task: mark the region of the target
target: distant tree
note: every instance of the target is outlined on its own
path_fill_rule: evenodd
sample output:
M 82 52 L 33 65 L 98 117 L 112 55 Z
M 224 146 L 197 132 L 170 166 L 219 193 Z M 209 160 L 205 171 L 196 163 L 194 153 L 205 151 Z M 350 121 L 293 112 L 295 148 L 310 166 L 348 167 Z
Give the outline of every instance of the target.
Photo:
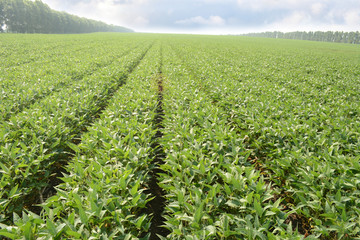
M 79 17 L 64 12 L 60 12 L 53 10 L 47 5 L 40 0 L 0 0 L 0 31 L 4 31 L 5 25 L 8 32 L 19 33 L 80 33 L 101 32 L 99 31 L 107 32 L 111 31 L 116 32 L 131 32 L 132 30 L 123 27 L 110 25 L 102 22 Z
M 334 32 L 330 31 L 324 32 L 319 31 L 313 32 L 299 32 L 301 31 L 284 33 L 276 31 L 275 32 L 271 32 L 255 33 L 243 34 L 246 36 L 258 37 L 277 38 L 293 39 L 304 40 L 319 41 L 334 42 L 343 43 L 360 44 L 360 35 L 359 31 L 355 32 L 340 32 L 338 31 Z
M 360 44 L 360 33 L 358 30 L 355 34 L 355 44 Z
M 0 32 L 4 32 L 5 30 L 5 8 L 4 10 L 5 4 L 5 0 L 0 0 Z

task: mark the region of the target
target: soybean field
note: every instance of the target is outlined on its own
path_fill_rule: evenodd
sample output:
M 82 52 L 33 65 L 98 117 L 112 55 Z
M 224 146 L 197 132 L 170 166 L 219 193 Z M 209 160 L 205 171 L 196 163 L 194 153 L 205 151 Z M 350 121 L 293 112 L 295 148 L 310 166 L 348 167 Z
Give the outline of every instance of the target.
M 184 239 L 189 240 L 214 239 L 360 239 L 360 49 L 357 45 L 278 39 L 267 39 L 237 36 L 215 36 L 125 33 L 99 33 L 76 35 L 0 34 L 0 239 Z

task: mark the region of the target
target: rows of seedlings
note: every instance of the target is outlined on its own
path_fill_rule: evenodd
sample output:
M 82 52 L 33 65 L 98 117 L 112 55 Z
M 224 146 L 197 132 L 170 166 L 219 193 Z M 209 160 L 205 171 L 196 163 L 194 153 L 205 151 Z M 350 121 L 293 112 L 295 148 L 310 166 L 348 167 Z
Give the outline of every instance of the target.
M 1 200 L 1 222 L 10 225 L 16 221 L 14 213 L 20 215 L 23 210 L 30 210 L 39 213 L 39 209 L 35 206 L 53 194 L 53 186 L 59 182 L 53 182 L 53 175 L 58 175 L 62 166 L 66 163 L 73 152 L 72 146 L 78 144 L 82 134 L 87 131 L 87 127 L 92 124 L 106 107 L 113 94 L 125 83 L 128 76 L 140 62 L 150 47 L 150 44 L 144 44 L 142 48 L 138 48 L 97 72 L 77 82 L 65 91 L 56 92 L 39 102 L 34 104 L 31 108 L 18 114 L 7 122 L 1 122 L 1 178 L 0 185 L 3 190 L 0 194 Z
M 228 125 L 226 112 L 214 105 L 211 100 L 204 91 L 199 90 L 199 80 L 195 78 L 182 65 L 182 61 L 177 58 L 175 53 L 167 46 L 164 50 L 164 59 L 163 72 L 169 80 L 164 98 L 164 106 L 163 134 L 162 143 L 166 156 L 161 168 L 165 173 L 160 175 L 160 185 L 166 192 L 165 198 L 168 202 L 165 209 L 165 224 L 171 233 L 166 238 L 175 239 L 249 239 L 267 236 L 267 232 L 273 226 L 286 232 L 285 220 L 287 215 L 280 208 L 280 201 L 270 202 L 274 192 L 266 183 L 260 172 L 255 170 L 254 166 L 247 161 L 249 154 L 244 147 L 242 140 L 232 128 Z
M 92 35 L 87 34 L 81 35 L 52 35 L 34 34 L 28 35 L 8 34 L 0 35 L 0 59 L 3 64 L 0 67 L 0 71 L 7 69 L 20 68 L 24 65 L 33 64 L 38 65 L 44 62 L 47 63 L 56 59 L 56 56 L 61 56 L 72 53 L 72 51 L 79 53 L 80 50 L 84 50 L 96 46 L 100 48 L 102 47 L 99 43 L 109 42 L 109 40 L 119 42 L 119 38 L 115 37 L 111 38 L 98 35 Z
M 190 61 L 183 57 L 185 48 L 176 48 L 173 44 L 172 49 L 181 60 L 186 69 L 183 69 L 191 74 L 192 78 L 198 79 L 196 88 L 204 92 L 208 95 L 210 102 L 220 108 L 227 113 L 227 121 L 230 127 L 237 132 L 238 136 L 244 139 L 243 143 L 245 146 L 246 151 L 250 153 L 248 157 L 247 161 L 254 165 L 255 169 L 259 171 L 264 178 L 265 182 L 274 190 L 274 195 L 271 200 L 274 202 L 280 199 L 280 205 L 282 210 L 290 213 L 286 215 L 285 224 L 291 225 L 293 230 L 298 232 L 306 236 L 310 235 L 311 227 L 308 218 L 302 214 L 293 213 L 290 205 L 294 202 L 287 192 L 282 180 L 272 181 L 268 172 L 272 170 L 265 167 L 261 162 L 264 155 L 259 153 L 258 147 L 251 144 L 260 136 L 252 135 L 249 127 L 239 123 L 237 114 L 232 110 L 237 103 L 242 100 L 238 95 L 244 94 L 241 88 L 245 82 L 233 81 L 229 81 L 235 78 L 241 68 L 229 59 L 224 57 L 220 52 L 213 52 L 209 53 L 206 49 L 197 49 L 199 52 L 192 51 Z M 275 90 L 273 84 L 263 80 L 260 85 L 265 88 L 273 88 L 272 91 Z M 261 90 L 257 88 L 256 96 L 263 94 Z M 211 55 L 214 61 L 205 61 L 201 59 L 208 59 Z M 270 151 L 274 148 L 267 149 L 265 145 L 262 147 L 267 151 Z M 272 227 L 269 229 L 273 230 L 276 229 Z M 222 60 L 222 64 L 218 63 Z M 212 69 L 210 73 L 208 69 Z
M 331 54 L 326 49 L 316 50 L 315 43 L 298 44 L 290 41 L 280 47 L 273 41 L 261 45 L 262 40 L 232 37 L 164 36 L 152 45 L 153 35 L 139 37 L 130 48 L 114 46 L 115 34 L 109 47 L 118 50 L 106 55 L 121 58 L 105 65 L 95 65 L 96 71 L 85 74 L 65 89 L 48 94 L 0 125 L 0 188 L 4 189 L 0 194 L 0 235 L 12 239 L 148 239 L 353 239 L 360 238 L 359 185 L 359 107 L 357 85 L 358 61 L 351 55 Z M 31 66 L 31 61 L 22 63 L 19 67 Z
M 194 47 L 188 59 L 188 64 L 184 63 L 196 78 L 208 84 L 204 91 L 208 92 L 210 99 L 227 112 L 228 120 L 242 140 L 246 150 L 251 152 L 249 159 L 267 180 L 275 194 L 272 201 L 280 200 L 282 210 L 290 214 L 285 221 L 294 230 L 306 236 L 314 236 L 326 239 L 346 238 L 357 237 L 359 228 L 358 224 L 357 201 L 358 196 L 356 179 L 357 159 L 359 143 L 354 132 L 359 128 L 356 111 L 358 104 L 354 100 L 353 90 L 346 88 L 336 89 L 346 79 L 350 79 L 349 84 L 353 82 L 354 72 L 351 67 L 352 61 L 343 61 L 350 68 L 331 72 L 325 71 L 329 66 L 319 59 L 326 57 L 319 53 L 306 61 L 297 61 L 301 56 L 290 61 L 283 56 L 279 56 L 276 62 L 269 66 L 269 58 L 265 52 L 247 56 L 246 62 L 267 62 L 267 68 L 249 70 L 249 67 L 243 68 L 241 75 L 232 69 L 236 66 L 236 57 L 232 58 L 230 66 L 226 64 L 219 65 L 214 51 L 208 52 Z M 326 77 L 339 80 L 332 86 L 327 86 L 324 92 L 308 86 L 320 86 L 319 82 Z M 286 69 L 290 68 L 301 62 L 296 72 L 299 79 L 295 79 L 291 72 L 273 72 L 279 65 Z M 309 75 L 302 74 L 308 65 L 317 66 L 317 71 Z M 210 55 L 216 57 L 206 65 L 195 58 L 208 59 Z M 299 84 L 303 87 L 303 91 L 290 86 Z M 277 236 L 282 234 L 275 227 L 274 232 Z M 184 46 L 178 52 L 183 55 Z M 237 66 L 243 66 L 240 61 Z M 283 81 L 288 77 L 288 83 Z M 204 81 L 204 77 L 210 80 Z
M 144 239 L 158 239 L 157 234 L 162 234 L 155 222 L 156 216 L 153 200 L 154 195 L 152 182 L 153 174 L 158 167 L 157 156 L 159 149 L 156 145 L 159 120 L 159 85 L 158 76 L 160 57 L 159 44 L 155 44 L 147 53 L 139 64 L 128 76 L 127 83 L 115 93 L 107 106 L 97 120 L 87 130 L 82 136 L 79 144 L 70 144 L 74 156 L 66 167 L 66 172 L 62 178 L 63 182 L 56 189 L 56 194 L 48 199 L 41 205 L 43 209 L 41 217 L 30 212 L 24 213 L 22 218 L 18 218 L 15 226 L 7 227 L 6 232 L 12 239 L 27 233 L 30 238 L 43 239 L 49 238 L 72 239 L 135 239 L 141 236 Z
M 47 63 L 43 61 L 36 64 L 30 64 L 24 65 L 19 68 L 9 69 L 5 69 L 5 73 L 1 77 L 1 87 L 7 90 L 2 92 L 0 108 L 0 120 L 5 121 L 17 113 L 46 97 L 56 91 L 61 91 L 61 89 L 68 87 L 75 82 L 95 73 L 97 71 L 105 67 L 123 55 L 125 55 L 132 49 L 136 47 L 136 41 L 130 45 L 122 45 L 119 47 L 113 43 L 109 53 L 109 48 L 100 48 L 99 43 L 92 47 L 87 46 L 85 50 L 81 50 L 81 54 L 75 51 L 70 51 L 77 48 L 68 46 L 69 52 L 65 51 L 65 55 L 58 55 L 51 57 L 52 62 Z M 98 51 L 92 50 L 99 47 Z

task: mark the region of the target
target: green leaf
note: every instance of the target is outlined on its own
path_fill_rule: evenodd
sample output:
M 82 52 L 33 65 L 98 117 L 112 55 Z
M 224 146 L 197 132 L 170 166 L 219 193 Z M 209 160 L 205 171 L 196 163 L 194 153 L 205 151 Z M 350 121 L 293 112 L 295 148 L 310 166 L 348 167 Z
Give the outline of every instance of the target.
M 224 188 L 227 195 L 231 195 L 232 193 L 231 189 L 230 188 L 227 184 L 224 184 Z
M 281 196 L 275 203 L 274 202 L 273 208 L 278 208 L 282 200 Z
M 16 185 L 16 186 L 12 188 L 9 194 L 9 198 L 13 197 L 15 195 L 18 188 L 18 185 Z
M 77 147 L 79 146 L 70 142 L 67 142 L 67 146 L 71 148 L 74 152 L 79 153 L 81 151 L 79 147 Z
M 67 224 L 64 223 L 60 224 L 60 225 L 56 227 L 57 237 L 60 233 L 61 235 L 61 233 L 66 225 Z
M 15 224 L 19 222 L 19 224 L 22 220 L 17 213 L 14 212 L 13 215 L 13 221 Z
M 57 233 L 55 225 L 53 224 L 51 220 L 49 220 L 46 222 L 47 228 L 50 234 L 54 237 L 56 237 Z
M 197 208 L 195 212 L 194 219 L 196 223 L 199 223 L 201 220 L 203 216 L 203 203 L 201 203 L 200 207 Z
M 7 238 L 14 239 L 15 239 L 15 237 L 16 235 L 12 233 L 10 233 L 5 229 L 0 229 L 0 236 L 3 236 Z
M 34 238 L 32 238 L 31 223 L 32 222 L 28 221 L 23 228 L 24 234 L 26 240 L 31 240 Z
M 346 213 L 345 208 L 343 208 L 341 216 L 342 219 L 345 223 L 347 221 L 347 217 Z
M 252 192 L 248 194 L 246 198 L 246 200 L 248 204 L 252 204 L 253 198 L 253 196 L 254 192 Z
M 335 196 L 335 200 L 339 202 L 341 202 L 341 190 L 338 190 Z
M 133 197 L 138 191 L 138 189 L 140 182 L 138 181 L 132 188 L 130 192 Z
M 80 207 L 82 206 L 81 200 L 80 196 L 76 193 L 73 193 L 73 196 L 77 205 Z
M 139 200 L 141 196 L 141 194 L 139 194 L 131 200 L 131 202 L 133 205 L 137 205 L 136 204 Z
M 0 172 L 5 174 L 9 174 L 9 170 L 4 164 L 0 162 L 0 166 L 2 170 L 1 172 L 0 170 Z
M 181 230 L 176 228 L 177 229 L 173 229 L 173 233 L 175 233 L 177 235 L 181 236 L 182 234 Z
M 144 215 L 142 216 L 137 219 L 136 226 L 138 229 L 141 229 L 142 224 L 145 219 L 146 219 L 147 215 Z
M 184 202 L 184 194 L 185 190 L 183 188 L 177 191 L 177 193 L 178 201 L 180 205 Z
M 206 227 L 206 229 L 209 233 L 207 234 L 212 235 L 216 234 L 216 227 L 211 225 L 210 225 Z
M 77 232 L 71 230 L 67 230 L 69 231 L 66 231 L 66 235 L 67 234 L 70 236 L 74 236 L 72 237 L 76 238 L 80 239 L 81 238 L 81 234 Z
M 256 211 L 257 215 L 259 215 L 261 218 L 261 214 L 262 215 L 264 210 L 262 209 L 261 205 L 257 199 L 254 199 L 254 207 Z
M 83 208 L 81 207 L 79 207 L 79 213 L 81 221 L 85 224 L 87 224 L 88 220 L 88 218 Z

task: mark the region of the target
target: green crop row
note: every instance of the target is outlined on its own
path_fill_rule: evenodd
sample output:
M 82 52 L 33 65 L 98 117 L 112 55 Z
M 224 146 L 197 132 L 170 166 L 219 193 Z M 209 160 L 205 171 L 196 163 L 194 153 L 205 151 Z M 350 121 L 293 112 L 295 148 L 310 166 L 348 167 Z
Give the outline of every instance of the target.
M 166 225 L 172 233 L 166 238 L 175 239 L 263 239 L 274 236 L 270 233 L 274 231 L 284 238 L 289 237 L 301 236 L 286 225 L 285 221 L 291 213 L 282 211 L 280 204 L 282 199 L 274 199 L 274 191 L 261 174 L 251 163 L 247 161 L 250 153 L 245 147 L 242 139 L 228 122 L 226 111 L 216 106 L 204 91 L 199 90 L 199 80 L 183 67 L 181 61 L 174 61 L 175 54 L 168 54 L 169 61 L 165 56 L 163 71 L 169 78 L 169 86 L 165 99 L 164 141 L 162 143 L 167 154 L 165 164 L 161 167 L 166 173 L 161 176 L 161 185 L 167 193 L 166 197 L 169 201 L 166 213 Z
M 254 50 L 246 54 L 239 51 L 237 58 L 233 47 L 233 57 L 223 53 L 222 48 L 208 50 L 212 45 L 205 46 L 198 44 L 194 41 L 192 45 L 188 43 L 178 48 L 176 43 L 172 45 L 177 57 L 182 58 L 181 64 L 185 66 L 190 78 L 196 89 L 205 92 L 210 97 L 209 101 L 226 111 L 220 115 L 225 116 L 242 141 L 244 152 L 251 151 L 248 160 L 255 163 L 275 193 L 273 199 L 282 199 L 281 205 L 287 214 L 292 213 L 285 222 L 297 222 L 305 235 L 323 238 L 342 238 L 359 237 L 359 204 L 358 200 L 359 188 L 358 181 L 359 141 L 358 134 L 359 130 L 358 95 L 355 90 L 359 83 L 356 79 L 357 70 L 354 65 L 354 59 L 348 60 L 341 57 L 334 58 L 330 64 L 320 52 L 304 59 L 299 52 L 289 60 L 285 53 L 270 64 L 274 57 L 270 55 L 272 49 Z M 344 61 L 334 65 L 340 58 Z M 249 66 L 244 68 L 244 59 Z M 264 65 L 259 68 L 250 67 L 258 65 Z M 293 71 L 284 71 L 284 69 L 297 69 Z M 313 66 L 312 70 L 307 69 L 309 65 Z M 194 98 L 197 102 L 199 97 Z
M 105 45 L 114 46 L 120 43 L 122 45 L 127 45 L 132 42 L 127 40 L 132 37 L 127 35 L 127 38 L 122 38 L 109 34 L 93 34 L 92 36 L 86 35 L 48 35 L 36 34 L 28 35 L 26 36 L 13 34 L 15 35 L 0 35 L 0 60 L 2 63 L 0 67 L 0 71 L 7 68 L 19 67 L 31 63 L 40 64 L 43 62 L 48 62 L 57 57 L 63 55 L 71 54 L 71 52 L 82 53 L 82 50 L 90 49 L 94 50 L 94 48 L 101 49 L 107 47 Z
M 53 92 L 69 86 L 75 82 L 85 77 L 110 64 L 122 55 L 129 53 L 129 49 L 135 48 L 140 42 L 134 42 L 133 45 L 118 44 L 110 44 L 111 47 L 104 48 L 100 46 L 107 44 L 105 42 L 101 42 L 93 45 L 88 44 L 87 49 L 81 51 L 81 56 L 71 45 L 66 48 L 70 53 L 64 53 L 59 56 L 48 57 L 50 62 L 42 61 L 37 64 L 27 64 L 20 67 L 4 69 L 4 73 L 0 83 L 2 88 L 6 89 L 0 98 L 1 102 L 0 106 L 1 120 L 7 120 L 13 115 L 28 107 L 35 102 L 45 97 Z M 94 52 L 94 48 L 99 50 Z
M 64 91 L 57 92 L 35 104 L 30 108 L 10 119 L 10 121 L 1 123 L 0 143 L 1 153 L 1 170 L 1 210 L 3 221 L 7 221 L 12 216 L 12 212 L 20 212 L 25 208 L 31 208 L 32 204 L 42 202 L 42 191 L 50 184 L 49 179 L 60 166 L 66 162 L 71 150 L 69 144 L 76 142 L 88 125 L 97 119 L 99 112 L 107 105 L 109 98 L 120 86 L 124 84 L 129 73 L 141 60 L 150 46 L 146 44 L 141 48 L 137 49 L 90 76 L 83 79 Z
M 100 117 L 81 138 L 81 142 L 78 146 L 70 143 L 75 155 L 66 167 L 67 173 L 62 177 L 63 183 L 57 187 L 57 193 L 42 204 L 44 210 L 41 216 L 30 213 L 25 213 L 14 221 L 15 226 L 6 228 L 2 233 L 7 236 L 13 238 L 24 235 L 29 239 L 134 239 L 142 233 L 146 234 L 150 226 L 150 219 L 145 213 L 144 208 L 151 197 L 144 194 L 149 178 L 148 174 L 151 168 L 151 140 L 155 131 L 152 126 L 157 98 L 156 89 L 153 85 L 154 78 L 157 74 L 159 61 L 152 61 L 159 58 L 159 44 L 151 48 L 141 62 L 127 78 L 127 83 L 115 93 L 106 109 Z

